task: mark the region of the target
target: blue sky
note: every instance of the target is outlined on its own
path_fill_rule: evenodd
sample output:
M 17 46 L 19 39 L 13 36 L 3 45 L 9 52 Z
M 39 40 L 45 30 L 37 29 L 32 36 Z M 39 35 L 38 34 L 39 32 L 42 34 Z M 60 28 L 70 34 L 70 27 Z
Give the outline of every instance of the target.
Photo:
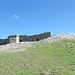
M 32 35 L 41 33 L 46 32 L 52 32 L 53 35 L 57 34 L 66 33 L 75 33 L 75 0 L 0 0 L 0 38 L 5 38 L 9 35 L 21 34 L 23 35 L 27 34 L 25 35 Z

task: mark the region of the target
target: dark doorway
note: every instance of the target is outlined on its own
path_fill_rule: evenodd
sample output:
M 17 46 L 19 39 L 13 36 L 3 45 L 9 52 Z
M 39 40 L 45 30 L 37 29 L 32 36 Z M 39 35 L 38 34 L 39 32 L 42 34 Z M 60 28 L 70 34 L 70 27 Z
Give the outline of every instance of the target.
M 22 40 L 19 41 L 22 42 Z
M 7 44 L 6 42 L 5 44 Z
M 38 41 L 39 41 L 38 37 L 37 40 Z

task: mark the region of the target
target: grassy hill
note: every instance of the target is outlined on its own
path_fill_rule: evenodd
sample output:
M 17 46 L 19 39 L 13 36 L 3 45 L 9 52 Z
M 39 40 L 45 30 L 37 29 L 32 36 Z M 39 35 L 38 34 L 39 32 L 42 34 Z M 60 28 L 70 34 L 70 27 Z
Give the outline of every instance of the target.
M 33 46 L 28 47 L 24 46 L 20 46 L 17 48 L 12 48 L 5 50 L 1 51 L 3 50 L 0 51 L 0 75 L 75 75 L 75 40 L 69 39 L 61 39 L 63 40 L 59 40 L 52 43 L 48 43 L 50 42 L 44 40 L 36 42 L 37 43 L 32 43 L 31 45 Z M 21 49 L 23 49 L 23 51 L 12 52 L 13 50 L 17 50 L 18 48 Z

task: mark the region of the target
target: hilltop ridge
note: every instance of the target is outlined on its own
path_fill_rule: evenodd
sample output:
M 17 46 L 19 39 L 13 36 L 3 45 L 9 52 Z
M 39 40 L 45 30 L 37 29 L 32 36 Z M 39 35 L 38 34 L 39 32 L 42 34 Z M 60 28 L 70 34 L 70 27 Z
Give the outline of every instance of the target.
M 44 40 L 48 43 L 51 43 L 59 40 L 66 39 L 75 39 L 75 33 L 64 33 L 60 34 L 54 35 L 50 37 L 49 37 L 46 39 Z
M 61 34 L 53 35 L 53 36 L 40 40 L 41 41 L 45 41 L 41 43 L 40 44 L 48 43 L 52 43 L 60 40 L 67 39 L 75 39 L 75 33 L 63 33 Z M 33 42 L 24 42 L 14 43 L 2 45 L 0 47 L 0 51 L 2 51 L 7 49 L 14 48 L 12 49 L 18 48 L 17 51 L 23 51 L 23 49 L 20 50 L 21 47 L 23 46 L 27 47 L 31 47 L 32 45 L 30 44 L 35 43 L 37 43 L 35 41 Z
M 63 38 L 70 39 L 75 39 L 75 33 L 61 33 L 63 34 L 59 34 L 52 36 L 55 37 L 59 37 L 65 39 Z

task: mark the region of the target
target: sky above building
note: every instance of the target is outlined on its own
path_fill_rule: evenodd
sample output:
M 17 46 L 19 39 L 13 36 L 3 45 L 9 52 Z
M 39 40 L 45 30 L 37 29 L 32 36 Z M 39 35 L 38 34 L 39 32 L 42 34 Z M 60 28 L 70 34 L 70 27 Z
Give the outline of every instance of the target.
M 41 33 L 46 32 L 52 32 L 53 35 L 57 34 L 66 33 L 75 33 L 75 0 L 0 0 L 0 38 L 5 38 L 10 35 L 14 35 L 16 34 L 21 35 L 19 34 L 24 35 L 32 35 Z

